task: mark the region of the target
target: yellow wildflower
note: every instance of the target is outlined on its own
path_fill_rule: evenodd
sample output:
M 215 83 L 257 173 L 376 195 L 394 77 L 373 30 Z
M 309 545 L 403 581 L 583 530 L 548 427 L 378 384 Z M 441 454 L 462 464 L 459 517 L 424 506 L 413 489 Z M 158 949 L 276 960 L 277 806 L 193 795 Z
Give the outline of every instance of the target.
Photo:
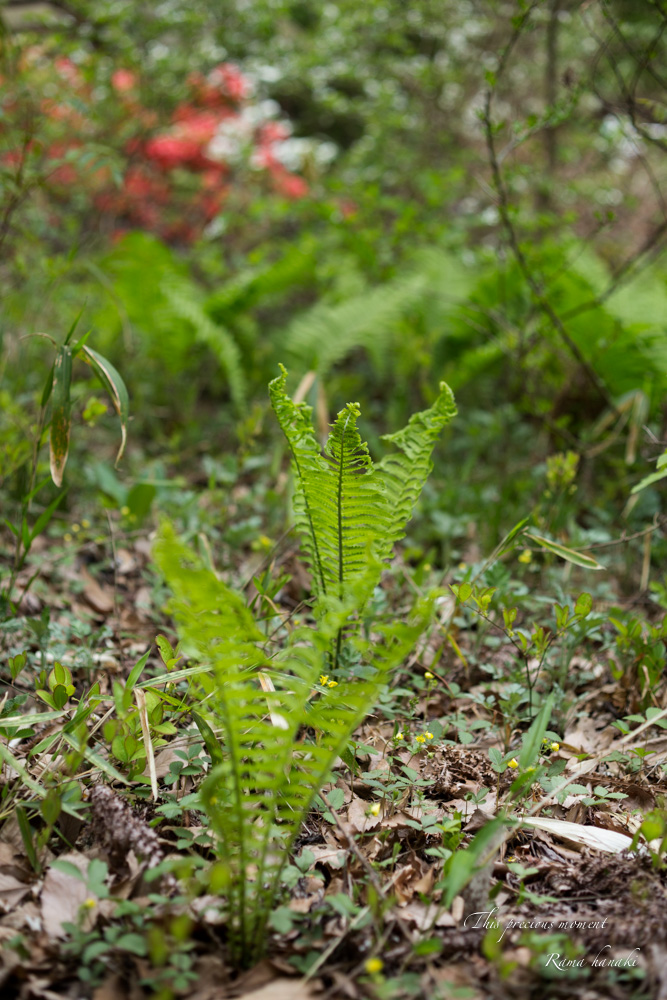
M 508 762 L 508 767 L 513 768 L 518 768 L 518 764 L 517 760 L 514 758 Z
M 415 739 L 416 739 L 416 742 L 423 743 L 424 743 L 426 738 L 422 735 L 418 735 Z
M 553 751 L 559 751 L 560 747 L 560 744 L 556 742 L 552 742 L 550 745 L 550 749 Z
M 85 529 L 89 528 L 90 526 L 90 521 L 84 518 L 81 522 L 81 527 Z
M 395 734 L 394 739 L 400 741 L 404 740 L 404 734 L 401 732 L 399 732 Z
M 76 534 L 77 533 L 81 530 L 81 526 L 77 523 L 74 523 L 71 528 L 72 532 Z
M 379 802 L 375 802 L 369 807 L 369 811 L 370 815 L 374 816 L 378 816 L 381 810 L 381 806 Z
M 123 506 L 122 506 L 120 511 L 121 515 L 126 516 L 130 515 L 130 510 L 129 506 L 125 505 Z
M 434 676 L 432 672 L 428 671 L 424 674 L 425 679 L 429 680 L 434 679 Z
M 424 735 L 426 740 L 432 740 L 434 737 L 432 733 L 428 732 L 427 731 Z
M 382 959 L 375 957 L 373 957 L 366 960 L 365 967 L 366 972 L 372 975 L 378 974 L 382 972 L 384 965 Z
M 69 533 L 65 533 L 63 536 L 63 540 L 67 543 L 71 542 L 73 538 L 73 536 Z
M 518 561 L 524 564 L 529 564 L 532 560 L 532 552 L 528 549 L 524 549 L 518 557 Z
M 322 674 L 324 675 L 320 675 L 319 682 L 319 683 L 323 686 L 327 684 L 329 679 L 328 675 Z
M 336 686 L 338 686 L 338 682 L 334 681 L 328 681 L 328 685 L 326 685 L 330 688 L 334 688 Z

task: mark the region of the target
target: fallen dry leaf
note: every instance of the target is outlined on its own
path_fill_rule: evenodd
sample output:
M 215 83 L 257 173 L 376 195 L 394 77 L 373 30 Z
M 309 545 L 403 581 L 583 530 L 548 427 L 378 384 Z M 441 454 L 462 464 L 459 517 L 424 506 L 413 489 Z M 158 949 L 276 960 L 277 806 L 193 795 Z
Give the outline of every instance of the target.
M 592 826 L 577 824 L 562 820 L 537 817 L 525 817 L 522 822 L 526 825 L 548 832 L 576 844 L 611 853 L 618 853 L 628 849 L 632 841 L 630 837 L 614 831 Z
M 243 993 L 238 1000 L 312 1000 L 315 996 L 314 983 L 304 983 L 303 980 L 284 978 L 277 978 L 268 983 L 263 987 L 249 993 Z
M 110 588 L 102 586 L 85 568 L 80 568 L 79 575 L 84 584 L 82 595 L 84 599 L 93 610 L 102 615 L 109 615 L 114 609 L 114 596 L 113 592 Z
M 62 924 L 68 922 L 76 924 L 80 913 L 80 908 L 91 896 L 83 880 L 51 866 L 47 871 L 41 895 L 41 910 L 44 929 L 50 936 L 56 938 L 66 936 Z M 88 869 L 89 859 L 78 852 L 72 852 L 62 855 L 59 860 L 75 865 L 84 875 Z M 90 930 L 94 924 L 97 917 L 97 906 L 88 910 L 84 918 L 83 929 Z
M 380 816 L 375 816 L 369 813 L 369 803 L 359 797 L 355 796 L 348 807 L 347 816 L 348 821 L 353 830 L 360 833 L 377 828 L 381 822 Z
M 5 913 L 18 904 L 30 891 L 30 886 L 19 880 L 9 874 L 4 874 L 0 872 L 0 905 Z

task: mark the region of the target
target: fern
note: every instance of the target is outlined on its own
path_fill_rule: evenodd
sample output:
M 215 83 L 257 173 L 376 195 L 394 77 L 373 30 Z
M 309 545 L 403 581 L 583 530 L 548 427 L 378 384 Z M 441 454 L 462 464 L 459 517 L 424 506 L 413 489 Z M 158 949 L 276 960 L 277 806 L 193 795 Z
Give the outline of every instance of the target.
M 344 752 L 353 731 L 375 700 L 390 671 L 408 654 L 430 615 L 430 604 L 421 605 L 410 622 L 378 627 L 373 645 L 357 636 L 353 639 L 356 656 L 366 664 L 362 675 L 344 678 L 331 690 L 316 683 L 326 663 L 327 650 L 358 599 L 352 586 L 347 603 L 333 604 L 315 628 L 295 629 L 284 648 L 266 651 L 267 638 L 240 597 L 224 584 L 178 540 L 169 526 L 162 526 L 154 555 L 174 595 L 169 607 L 177 620 L 185 654 L 210 666 L 213 674 L 202 679 L 202 697 L 211 708 L 213 724 L 222 729 L 224 748 L 222 763 L 214 768 L 202 787 L 202 803 L 219 838 L 219 852 L 224 876 L 221 888 L 227 913 L 232 957 L 240 966 L 254 963 L 264 950 L 267 921 L 280 889 L 280 875 L 302 823 L 338 756 Z M 317 734 L 313 741 L 301 737 L 303 726 Z M 258 670 L 272 680 L 261 689 Z M 368 585 L 361 579 L 359 585 L 364 591 Z
M 374 356 L 379 367 L 380 360 L 387 355 L 405 317 L 415 310 L 425 309 L 435 301 L 439 307 L 440 319 L 447 308 L 466 295 L 471 283 L 471 274 L 450 256 L 437 249 L 428 248 L 421 251 L 406 272 L 379 287 L 368 288 L 336 304 L 319 303 L 293 321 L 280 338 L 281 350 L 285 350 L 300 371 L 305 367 L 316 371 L 323 377 L 336 364 L 356 349 L 363 348 Z
M 414 416 L 403 431 L 387 437 L 400 451 L 375 467 L 357 429 L 358 404 L 348 404 L 338 415 L 323 453 L 319 448 L 310 423 L 310 407 L 294 403 L 285 393 L 286 371 L 270 384 L 271 401 L 290 447 L 297 478 L 296 517 L 310 559 L 318 604 L 316 623 L 287 632 L 279 623 L 256 621 L 240 595 L 235 593 L 178 540 L 170 526 L 162 526 L 153 554 L 174 595 L 169 606 L 177 622 L 185 654 L 205 665 L 210 672 L 197 675 L 199 702 L 206 704 L 211 722 L 194 715 L 214 760 L 220 760 L 202 786 L 201 801 L 218 836 L 224 897 L 233 959 L 242 966 L 256 961 L 264 949 L 267 922 L 280 890 L 280 875 L 302 823 L 337 758 L 344 753 L 352 733 L 387 682 L 391 670 L 404 660 L 431 616 L 434 593 L 416 609 L 409 622 L 374 623 L 372 643 L 357 629 L 346 636 L 352 660 L 359 668 L 337 673 L 334 687 L 317 684 L 354 613 L 364 605 L 410 515 L 431 466 L 430 454 L 441 427 L 456 413 L 452 396 L 445 385 L 432 408 Z M 222 732 L 223 747 L 214 746 L 213 725 Z
M 231 396 L 239 412 L 243 411 L 246 395 L 246 381 L 241 362 L 241 357 L 238 345 L 228 331 L 211 319 L 199 298 L 196 288 L 187 281 L 170 278 L 162 283 L 162 291 L 173 313 L 192 327 L 195 339 L 209 347 L 218 359 L 228 379 Z
M 395 542 L 401 538 L 431 468 L 431 453 L 441 429 L 457 412 L 451 390 L 443 383 L 438 397 L 432 407 L 413 416 L 405 429 L 384 439 L 398 447 L 401 453 L 387 456 L 375 467 L 355 425 L 360 411 L 357 404 L 350 404 L 338 414 L 322 454 L 314 433 L 307 404 L 295 404 L 285 392 L 286 372 L 281 365 L 281 375 L 269 384 L 271 402 L 290 449 L 296 482 L 294 508 L 296 526 L 302 538 L 307 559 L 312 569 L 316 597 L 333 596 L 344 600 L 350 583 L 364 577 L 372 589 L 381 573 L 382 561 L 375 561 L 376 573 L 368 575 L 368 568 L 373 558 L 384 560 L 390 558 Z
M 390 454 L 383 459 L 377 468 L 384 482 L 390 513 L 390 520 L 382 540 L 381 552 L 384 557 L 389 557 L 395 543 L 404 537 L 405 529 L 425 483 L 433 467 L 431 455 L 442 428 L 457 414 L 454 396 L 444 381 L 440 386 L 440 393 L 431 408 L 412 415 L 407 426 L 400 431 L 382 436 L 382 440 L 394 445 L 400 450 L 401 454 Z

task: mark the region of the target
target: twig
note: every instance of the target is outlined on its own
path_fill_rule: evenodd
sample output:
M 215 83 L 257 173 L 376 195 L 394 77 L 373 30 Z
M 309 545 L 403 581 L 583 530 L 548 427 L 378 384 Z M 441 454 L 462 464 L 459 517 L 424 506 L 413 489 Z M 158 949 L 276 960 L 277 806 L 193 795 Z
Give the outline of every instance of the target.
M 544 290 L 533 274 L 522 249 L 511 217 L 508 192 L 498 159 L 494 134 L 495 130 L 492 119 L 492 106 L 497 81 L 506 68 L 509 57 L 523 30 L 530 15 L 537 5 L 533 3 L 517 22 L 512 36 L 501 57 L 494 80 L 487 88 L 482 119 L 495 191 L 497 196 L 499 213 L 508 238 L 509 244 L 519 267 L 536 303 L 546 316 L 584 372 L 587 378 L 610 409 L 616 413 L 616 407 L 603 381 L 584 356 L 579 347 L 570 335 L 545 294 Z

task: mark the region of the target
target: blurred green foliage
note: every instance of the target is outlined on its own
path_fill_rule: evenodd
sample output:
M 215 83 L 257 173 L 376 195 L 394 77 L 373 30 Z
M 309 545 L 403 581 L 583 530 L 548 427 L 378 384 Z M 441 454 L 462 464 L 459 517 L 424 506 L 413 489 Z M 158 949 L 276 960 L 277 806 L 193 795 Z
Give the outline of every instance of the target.
M 88 209 L 76 193 L 53 192 L 38 176 L 24 198 L 3 153 L 1 204 L 5 258 L 0 268 L 2 360 L 6 388 L 0 433 L 7 450 L 5 487 L 15 492 L 24 450 L 25 414 L 43 378 L 40 345 L 25 334 L 66 330 L 83 305 L 83 322 L 127 382 L 133 407 L 128 488 L 142 479 L 146 461 L 165 459 L 198 474 L 202 454 L 280 455 L 267 413 L 266 382 L 283 358 L 317 414 L 320 435 L 346 398 L 360 398 L 369 422 L 367 437 L 374 448 L 383 432 L 434 401 L 441 377 L 454 388 L 462 415 L 421 501 L 424 516 L 409 538 L 415 554 L 444 563 L 493 546 L 518 513 L 533 513 L 567 541 L 642 526 L 662 508 L 657 488 L 646 489 L 626 507 L 627 496 L 661 451 L 667 371 L 667 269 L 660 255 L 666 235 L 664 92 L 658 66 L 664 54 L 664 14 L 651 0 L 488 4 L 480 0 L 337 2 L 169 3 L 145 9 L 120 0 L 78 1 L 66 9 L 48 4 L 36 14 L 10 2 L 3 7 L 3 148 L 12 146 L 12 71 L 39 138 L 48 83 L 40 68 L 45 53 L 71 60 L 97 100 L 92 138 L 119 177 L 130 165 L 110 79 L 119 68 L 138 75 L 143 107 L 166 114 L 187 98 L 192 74 L 205 74 L 222 62 L 237 64 L 251 88 L 250 108 L 269 101 L 291 125 L 294 141 L 315 140 L 329 149 L 327 163 L 298 146 L 309 195 L 297 201 L 249 183 L 247 173 L 233 174 L 223 208 L 193 243 L 165 242 L 140 229 L 110 238 L 109 219 Z M 570 452 L 579 458 L 573 483 L 549 497 L 549 459 Z M 103 415 L 94 431 L 104 443 L 112 421 Z M 66 228 L 49 226 L 55 197 Z M 92 385 L 74 386 L 84 412 Z M 81 485 L 92 476 L 77 470 L 75 450 L 70 472 Z

